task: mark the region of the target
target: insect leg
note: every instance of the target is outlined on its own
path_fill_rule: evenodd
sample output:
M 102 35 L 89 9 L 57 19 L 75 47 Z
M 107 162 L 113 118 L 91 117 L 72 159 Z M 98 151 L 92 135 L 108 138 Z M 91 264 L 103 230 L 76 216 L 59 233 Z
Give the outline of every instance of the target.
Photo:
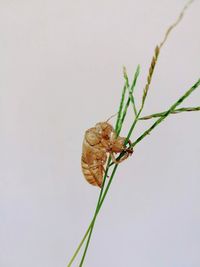
M 132 155 L 133 151 L 132 147 L 131 146 L 132 144 L 130 140 L 127 142 L 129 143 L 129 147 L 122 150 L 123 153 L 124 151 L 124 154 L 121 158 L 117 160 L 114 156 L 113 152 L 111 151 L 110 150 L 110 155 L 112 159 L 112 160 L 115 164 L 119 164 L 120 163 L 126 159 L 131 155 Z
M 129 148 L 127 148 L 124 150 L 131 154 L 133 153 L 132 142 L 129 140 L 128 139 Z
M 112 160 L 115 164 L 119 164 L 120 163 L 126 159 L 127 159 L 130 153 L 126 151 L 125 150 L 125 155 L 124 153 L 123 157 L 118 160 L 115 158 L 113 152 L 110 152 L 110 157 L 111 155 Z

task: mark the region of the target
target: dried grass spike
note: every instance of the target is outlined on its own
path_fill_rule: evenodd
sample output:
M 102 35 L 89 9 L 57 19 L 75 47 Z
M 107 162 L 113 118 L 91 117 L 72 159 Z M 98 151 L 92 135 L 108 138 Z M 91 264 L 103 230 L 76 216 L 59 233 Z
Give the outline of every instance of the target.
M 154 51 L 154 56 L 153 56 L 149 70 L 148 76 L 147 79 L 147 85 L 146 83 L 145 88 L 143 92 L 142 105 L 144 105 L 144 102 L 146 98 L 149 88 L 153 74 L 155 68 L 156 62 L 157 62 L 160 50 L 160 49 L 157 45 Z

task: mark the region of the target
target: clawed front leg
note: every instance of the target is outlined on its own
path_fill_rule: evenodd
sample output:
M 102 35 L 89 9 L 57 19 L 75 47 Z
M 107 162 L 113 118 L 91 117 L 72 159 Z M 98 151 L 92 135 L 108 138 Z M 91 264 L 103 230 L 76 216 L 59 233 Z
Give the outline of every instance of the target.
M 128 141 L 129 147 L 124 149 L 125 152 L 127 152 L 131 155 L 133 152 L 132 143 L 129 139 Z
M 128 141 L 129 145 L 129 148 L 125 148 L 122 152 L 126 153 L 121 157 L 121 158 L 117 160 L 115 157 L 113 152 L 111 151 L 110 150 L 110 155 L 112 160 L 115 164 L 119 164 L 120 163 L 129 157 L 129 155 L 132 155 L 133 151 L 132 147 L 131 146 L 132 144 L 130 140 Z

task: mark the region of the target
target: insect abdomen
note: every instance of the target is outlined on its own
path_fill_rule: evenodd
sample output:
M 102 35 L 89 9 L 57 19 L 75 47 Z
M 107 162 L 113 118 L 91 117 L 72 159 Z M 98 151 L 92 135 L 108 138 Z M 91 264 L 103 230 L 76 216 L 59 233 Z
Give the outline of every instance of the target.
M 97 186 L 101 187 L 102 183 L 103 173 L 103 166 L 99 165 L 95 167 L 96 166 L 92 166 L 92 167 L 84 161 L 83 157 L 81 161 L 82 171 L 86 180 L 91 184 L 95 186 Z

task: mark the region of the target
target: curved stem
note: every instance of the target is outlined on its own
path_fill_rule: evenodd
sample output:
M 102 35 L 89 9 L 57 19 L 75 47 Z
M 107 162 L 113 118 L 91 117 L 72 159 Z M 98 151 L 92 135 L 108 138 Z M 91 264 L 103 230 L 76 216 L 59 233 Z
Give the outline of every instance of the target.
M 89 234 L 85 249 L 84 248 L 84 252 L 79 266 L 81 267 L 82 266 L 87 252 L 91 237 L 94 226 L 98 212 L 99 212 L 99 208 L 101 203 L 101 199 L 103 192 L 105 184 L 106 178 L 108 173 L 109 167 L 111 161 L 111 157 L 109 157 L 106 169 L 104 176 L 104 177 L 101 189 L 97 203 L 95 211 L 94 216 L 90 225 Z
M 91 222 L 84 236 L 78 246 L 70 261 L 67 266 L 68 267 L 70 267 L 75 259 L 81 248 L 86 238 L 89 233 L 91 226 L 92 223 Z
M 110 157 L 109 157 L 106 169 L 104 176 L 102 185 L 99 196 L 96 207 L 94 216 L 85 234 L 83 238 L 79 244 L 69 263 L 67 266 L 68 267 L 70 267 L 72 264 L 77 255 L 81 248 L 84 242 L 91 230 L 96 218 L 96 216 L 98 212 L 98 207 L 100 203 L 101 197 L 103 193 L 103 191 L 105 184 L 106 179 L 108 172 L 111 159 Z

